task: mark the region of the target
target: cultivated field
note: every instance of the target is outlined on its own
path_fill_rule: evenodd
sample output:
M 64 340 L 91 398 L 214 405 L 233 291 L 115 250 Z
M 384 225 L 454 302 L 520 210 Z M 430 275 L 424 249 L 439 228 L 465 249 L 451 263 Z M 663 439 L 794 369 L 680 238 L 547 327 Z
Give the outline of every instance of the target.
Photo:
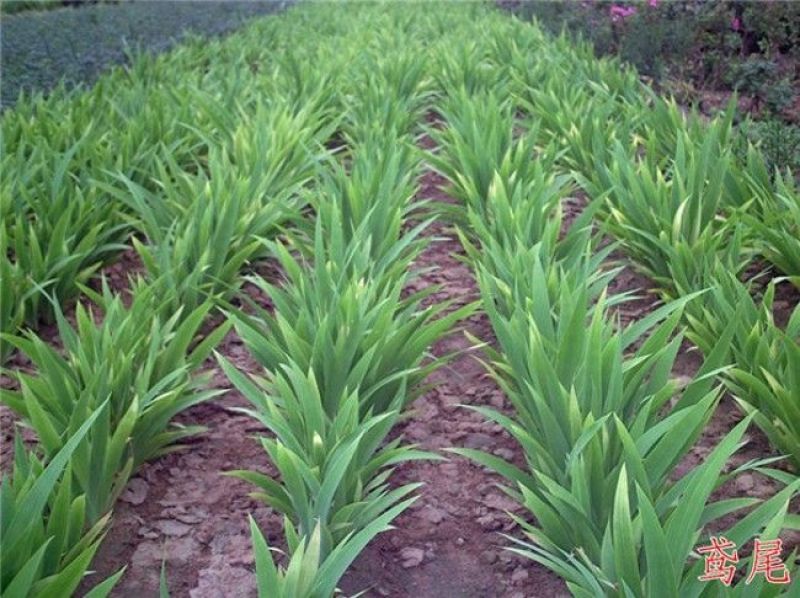
M 3 113 L 0 247 L 1 402 L 0 591 L 4 597 L 145 596 L 324 598 L 334 595 L 524 598 L 530 596 L 690 597 L 799 595 L 800 495 L 800 198 L 793 172 L 770 172 L 756 146 L 734 152 L 735 104 L 711 120 L 657 95 L 617 61 L 596 59 L 590 48 L 478 3 L 307 3 L 253 21 L 225 39 L 195 40 L 106 73 L 90 89 L 24 98 Z M 739 554 L 710 569 L 704 547 L 723 536 Z M 754 546 L 781 540 L 767 567 Z

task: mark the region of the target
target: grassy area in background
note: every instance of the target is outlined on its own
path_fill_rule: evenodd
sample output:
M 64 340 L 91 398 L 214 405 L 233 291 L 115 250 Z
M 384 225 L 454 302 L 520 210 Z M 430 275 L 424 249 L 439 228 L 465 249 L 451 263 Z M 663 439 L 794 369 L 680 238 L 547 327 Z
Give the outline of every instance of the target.
M 128 47 L 154 51 L 163 51 L 191 32 L 204 35 L 219 35 L 235 29 L 250 18 L 278 10 L 288 3 L 279 1 L 249 2 L 231 1 L 129 2 L 117 4 L 99 4 L 68 10 L 29 11 L 3 16 L 1 45 L 2 55 L 2 94 L 0 103 L 4 108 L 16 102 L 20 92 L 47 91 L 63 80 L 69 87 L 81 83 L 92 83 L 108 66 L 125 62 Z M 16 2 L 4 5 L 3 13 Z

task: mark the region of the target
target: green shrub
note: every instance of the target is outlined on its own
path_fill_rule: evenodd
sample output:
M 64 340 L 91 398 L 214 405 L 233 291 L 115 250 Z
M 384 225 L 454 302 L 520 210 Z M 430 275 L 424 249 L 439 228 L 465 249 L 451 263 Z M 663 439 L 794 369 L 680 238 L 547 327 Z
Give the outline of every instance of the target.
M 0 561 L 4 564 L 0 573 L 0 589 L 4 596 L 13 597 L 72 595 L 87 573 L 92 559 L 107 530 L 109 519 L 107 514 L 95 521 L 89 520 L 85 495 L 77 492 L 73 481 L 71 461 L 78 447 L 105 407 L 104 402 L 77 427 L 51 459 L 43 461 L 26 449 L 19 436 L 15 437 L 13 467 L 10 473 L 3 473 L 0 491 L 0 532 L 3 540 L 0 544 Z M 107 595 L 125 569 L 99 584 L 86 595 L 92 598 L 101 598 Z
M 180 309 L 169 317 L 164 316 L 163 301 L 153 287 L 139 281 L 132 288 L 133 300 L 129 308 L 104 285 L 102 295 L 84 289 L 104 311 L 100 324 L 95 323 L 93 311 L 79 304 L 76 309 L 76 327 L 71 326 L 55 302 L 56 323 L 65 352 L 61 354 L 33 332 L 20 336 L 3 335 L 3 339 L 24 353 L 38 369 L 34 375 L 21 372 L 7 372 L 19 382 L 20 390 L 0 390 L 0 399 L 28 422 L 36 430 L 43 452 L 52 459 L 92 412 L 98 411 L 97 421 L 74 452 L 70 467 L 77 487 L 85 496 L 87 520 L 92 525 L 107 513 L 133 473 L 141 464 L 166 452 L 180 448 L 179 441 L 200 432 L 202 428 L 175 424 L 170 421 L 178 413 L 220 393 L 201 389 L 209 376 L 194 377 L 193 373 L 225 334 L 228 326 L 220 326 L 191 348 L 212 306 L 207 303 L 183 316 Z

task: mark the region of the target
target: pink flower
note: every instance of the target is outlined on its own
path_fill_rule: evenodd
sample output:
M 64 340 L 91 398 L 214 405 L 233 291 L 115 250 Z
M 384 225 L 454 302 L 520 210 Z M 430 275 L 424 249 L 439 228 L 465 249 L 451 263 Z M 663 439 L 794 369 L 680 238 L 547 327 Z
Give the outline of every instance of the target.
M 610 11 L 611 19 L 613 22 L 617 22 L 630 16 L 636 13 L 636 7 L 627 7 L 614 4 L 611 6 Z
M 733 18 L 731 22 L 731 27 L 733 31 L 740 31 L 742 27 L 741 19 L 738 16 Z
M 648 0 L 648 3 L 650 7 L 655 8 L 658 6 L 659 0 Z

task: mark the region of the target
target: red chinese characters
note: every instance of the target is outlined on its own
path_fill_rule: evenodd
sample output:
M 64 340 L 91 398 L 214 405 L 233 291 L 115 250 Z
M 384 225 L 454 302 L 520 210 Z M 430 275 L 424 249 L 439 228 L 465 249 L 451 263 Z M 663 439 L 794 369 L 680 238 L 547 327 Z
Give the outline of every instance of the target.
M 736 572 L 736 568 L 739 558 L 735 543 L 722 536 L 718 537 L 711 536 L 711 544 L 696 549 L 698 553 L 705 555 L 704 572 L 698 579 L 702 581 L 709 581 L 718 580 L 726 586 L 731 585 Z M 778 539 L 763 541 L 756 539 L 749 574 L 744 583 L 749 584 L 753 582 L 757 575 L 764 575 L 767 582 L 773 584 L 789 584 L 791 580 L 790 573 L 781 558 L 782 546 L 782 541 Z

